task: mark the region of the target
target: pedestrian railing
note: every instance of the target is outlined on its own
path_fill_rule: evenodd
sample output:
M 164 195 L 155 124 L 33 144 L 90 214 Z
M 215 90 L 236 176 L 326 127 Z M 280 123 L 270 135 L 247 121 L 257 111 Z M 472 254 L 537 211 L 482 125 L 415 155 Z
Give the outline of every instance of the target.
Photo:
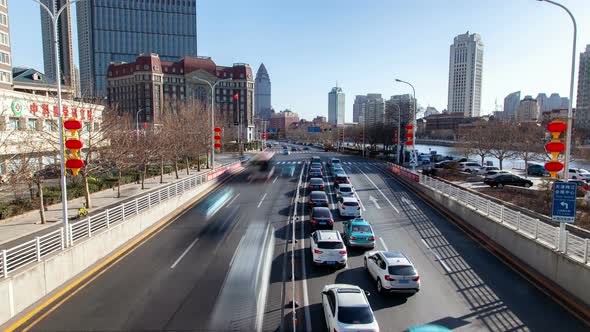
M 241 162 L 232 162 L 205 173 L 190 176 L 182 180 L 167 185 L 155 191 L 108 209 L 75 222 L 69 225 L 70 247 L 82 240 L 122 222 L 134 216 L 142 213 L 158 205 L 167 200 L 214 179 L 227 172 L 240 167 Z M 30 263 L 41 261 L 43 257 L 65 249 L 67 242 L 63 226 L 58 229 L 11 248 L 1 251 L 0 262 L 0 276 L 5 278 L 18 269 Z
M 388 169 L 394 173 L 398 174 L 429 188 L 438 191 L 461 204 L 482 214 L 510 229 L 523 235 L 532 240 L 540 243 L 555 250 L 559 250 L 559 227 L 554 226 L 536 218 L 531 217 L 485 198 L 444 182 L 422 174 L 415 173 L 408 175 L 411 171 L 395 164 L 388 163 Z M 589 259 L 589 239 L 578 236 L 565 231 L 564 247 L 562 253 L 572 259 L 587 264 Z

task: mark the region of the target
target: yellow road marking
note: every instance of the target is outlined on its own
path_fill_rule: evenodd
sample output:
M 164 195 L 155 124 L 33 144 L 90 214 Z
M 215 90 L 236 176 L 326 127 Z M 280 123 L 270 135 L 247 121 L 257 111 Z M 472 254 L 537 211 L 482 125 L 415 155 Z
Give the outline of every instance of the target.
M 243 171 L 242 169 L 209 189 L 183 205 L 178 214 L 169 217 L 161 221 L 154 227 L 134 240 L 118 251 L 107 258 L 101 263 L 72 282 L 67 286 L 32 310 L 26 315 L 8 327 L 5 331 L 10 332 L 14 331 L 20 327 L 41 311 L 54 303 L 59 298 L 79 285 L 93 274 L 104 268 L 104 270 L 88 280 L 81 286 L 56 304 L 24 328 L 23 331 L 27 331 L 32 328 L 48 315 L 73 296 L 101 275 L 137 249 L 163 230 L 170 224 L 177 220 L 184 212 L 192 207 L 199 200 L 209 193 L 227 182 L 236 175 Z M 113 262 L 110 266 L 103 268 L 107 265 Z

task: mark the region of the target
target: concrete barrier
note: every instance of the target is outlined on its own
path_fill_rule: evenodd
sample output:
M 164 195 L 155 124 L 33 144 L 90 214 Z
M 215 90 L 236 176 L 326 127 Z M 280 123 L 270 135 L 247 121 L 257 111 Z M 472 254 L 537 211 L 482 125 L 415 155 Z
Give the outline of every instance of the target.
M 0 279 L 0 326 L 36 302 L 59 288 L 71 279 L 95 264 L 108 255 L 135 237 L 150 229 L 160 221 L 178 213 L 178 209 L 190 203 L 199 195 L 207 191 L 217 184 L 219 180 L 214 180 L 203 184 L 165 201 L 156 206 L 102 231 L 92 235 L 92 237 L 77 241 L 75 246 L 70 247 L 14 273 L 7 278 Z
M 443 193 L 404 178 L 399 175 L 393 175 L 407 186 L 426 196 L 430 201 L 450 214 L 455 216 L 466 224 L 483 234 L 496 244 L 515 257 L 528 268 L 534 270 L 530 272 L 541 276 L 553 283 L 554 285 L 568 293 L 567 296 L 580 306 L 578 309 L 587 310 L 590 306 L 590 289 L 588 282 L 590 278 L 590 269 L 588 265 L 570 258 L 538 241 L 534 241 L 508 227 L 489 218 L 481 213 L 462 204 Z

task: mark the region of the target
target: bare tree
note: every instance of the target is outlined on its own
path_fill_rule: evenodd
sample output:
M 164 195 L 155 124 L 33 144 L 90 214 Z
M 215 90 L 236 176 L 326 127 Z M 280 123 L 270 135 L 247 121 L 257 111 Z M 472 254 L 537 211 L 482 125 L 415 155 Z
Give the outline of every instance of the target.
M 528 166 L 531 161 L 539 160 L 543 160 L 545 153 L 544 147 L 543 146 L 546 141 L 545 136 L 545 131 L 542 127 L 535 125 L 529 126 L 521 126 L 513 128 L 515 141 L 514 146 L 515 151 L 514 156 L 524 161 L 525 176 L 528 177 Z
M 467 129 L 461 137 L 462 142 L 459 147 L 462 152 L 468 157 L 470 155 L 478 155 L 481 159 L 481 164 L 484 165 L 485 161 L 485 157 L 491 155 L 491 151 L 493 146 L 492 141 L 494 140 L 492 131 L 490 129 L 488 124 L 482 124 L 475 127 Z
M 512 124 L 508 122 L 498 121 L 489 121 L 484 130 L 489 134 L 491 144 L 490 147 L 490 155 L 498 159 L 499 163 L 499 168 L 503 170 L 503 161 L 512 157 L 515 155 L 516 136 L 517 128 Z
M 104 161 L 104 165 L 117 173 L 117 198 L 121 197 L 120 187 L 121 189 L 123 171 L 129 168 L 131 164 L 131 158 L 133 158 L 133 149 L 132 149 L 134 141 L 137 140 L 135 131 L 129 129 L 133 128 L 133 127 L 129 116 L 119 116 L 113 115 L 113 124 L 110 128 L 109 132 L 105 133 L 110 144 L 101 150 L 101 156 Z

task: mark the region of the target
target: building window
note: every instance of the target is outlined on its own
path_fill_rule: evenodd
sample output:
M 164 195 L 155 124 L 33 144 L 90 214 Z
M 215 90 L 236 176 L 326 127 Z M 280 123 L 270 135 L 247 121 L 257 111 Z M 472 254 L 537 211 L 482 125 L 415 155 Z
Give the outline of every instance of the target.
M 1 63 L 5 64 L 10 65 L 10 56 L 9 54 L 4 52 L 0 52 L 0 63 Z
M 9 46 L 9 36 L 8 34 L 4 32 L 0 32 L 0 43 L 4 45 Z
M 0 13 L 0 25 L 8 26 L 8 19 L 6 14 L 4 14 Z
M 57 130 L 57 123 L 53 120 L 45 120 L 44 123 L 44 130 L 47 132 L 53 132 Z
M 11 117 L 10 119 L 9 117 L 9 126 L 10 130 L 20 130 L 20 118 L 15 117 Z
M 0 80 L 1 82 L 10 83 L 12 82 L 12 73 L 3 71 L 0 71 Z

